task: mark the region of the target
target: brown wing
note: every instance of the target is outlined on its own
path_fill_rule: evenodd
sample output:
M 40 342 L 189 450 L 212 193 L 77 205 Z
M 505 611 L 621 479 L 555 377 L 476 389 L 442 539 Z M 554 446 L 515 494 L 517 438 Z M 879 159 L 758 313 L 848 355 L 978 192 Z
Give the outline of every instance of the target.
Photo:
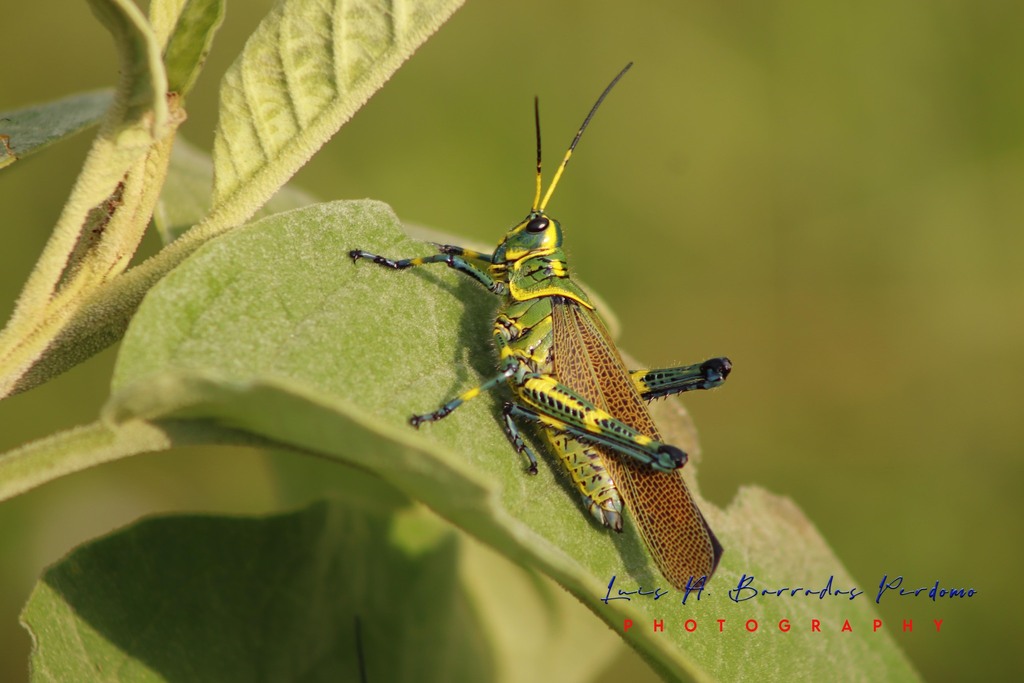
M 722 553 L 722 548 L 691 496 L 680 474 L 656 471 L 624 455 L 600 447 L 605 464 L 661 573 L 676 589 L 683 589 L 691 575 L 696 581 L 713 573 Z M 554 367 L 556 377 L 563 383 L 633 428 L 660 441 L 661 437 L 644 401 L 634 387 L 619 353 L 597 315 L 574 302 L 562 299 L 553 305 Z

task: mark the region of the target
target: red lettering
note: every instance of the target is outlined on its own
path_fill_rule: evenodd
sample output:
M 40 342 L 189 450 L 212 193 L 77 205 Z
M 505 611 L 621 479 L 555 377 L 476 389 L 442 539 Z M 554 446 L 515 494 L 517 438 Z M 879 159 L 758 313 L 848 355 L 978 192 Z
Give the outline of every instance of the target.
M 629 630 L 633 625 L 633 621 L 630 619 L 625 619 L 623 623 L 623 630 L 624 632 Z
M 664 632 L 664 621 L 660 619 L 653 621 L 653 628 L 654 632 Z
M 717 620 L 719 627 L 719 631 L 723 633 L 725 620 L 723 619 L 719 619 Z
M 749 619 L 746 623 L 746 629 L 750 632 L 754 632 L 758 629 L 758 624 L 757 620 L 753 619 Z
M 693 619 L 687 619 L 684 623 L 684 629 L 688 632 L 694 632 L 697 627 L 697 622 Z
M 852 632 L 852 628 L 848 619 L 844 621 L 844 624 L 840 631 L 842 632 Z
M 882 625 L 882 621 L 879 619 L 875 619 L 873 622 L 873 632 L 877 632 L 877 631 Z
M 820 620 L 816 619 L 811 619 L 811 632 L 821 632 L 820 625 Z
M 784 619 L 779 622 L 779 630 L 782 632 L 789 632 L 791 627 L 790 628 L 790 623 L 788 619 Z
M 904 620 L 903 623 L 903 632 L 912 632 L 912 620 L 908 621 L 909 620 Z
M 939 619 L 935 619 L 937 620 L 933 620 L 935 624 L 937 633 L 940 632 L 942 623 L 943 623 L 943 620 Z

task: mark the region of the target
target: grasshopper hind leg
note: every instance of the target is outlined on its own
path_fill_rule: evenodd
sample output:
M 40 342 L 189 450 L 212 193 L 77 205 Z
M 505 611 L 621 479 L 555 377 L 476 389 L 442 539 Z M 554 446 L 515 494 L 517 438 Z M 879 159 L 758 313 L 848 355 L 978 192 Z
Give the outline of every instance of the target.
M 635 388 L 644 400 L 648 401 L 693 390 L 706 390 L 721 386 L 732 371 L 732 363 L 727 357 L 718 357 L 693 365 L 659 369 L 644 369 L 631 371 L 630 376 Z
M 601 456 L 591 447 L 586 446 L 564 435 L 544 430 L 546 438 L 552 445 L 567 469 L 581 497 L 584 507 L 600 524 L 622 532 L 622 502 L 614 483 L 603 466 Z M 513 418 L 518 412 L 516 405 L 506 401 L 503 412 L 504 425 L 507 436 L 517 452 L 526 456 L 530 463 L 527 471 L 531 474 L 537 474 L 537 459 L 531 448 L 525 443 Z

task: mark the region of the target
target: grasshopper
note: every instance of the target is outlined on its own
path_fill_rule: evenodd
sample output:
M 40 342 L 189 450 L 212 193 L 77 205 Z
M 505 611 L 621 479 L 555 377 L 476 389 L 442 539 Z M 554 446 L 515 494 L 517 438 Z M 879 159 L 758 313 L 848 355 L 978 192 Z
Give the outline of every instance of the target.
M 689 366 L 628 371 L 588 295 L 570 277 L 564 252 L 561 224 L 544 211 L 583 133 L 606 96 L 630 67 L 629 63 L 606 87 L 581 125 L 545 193 L 542 189 L 539 102 L 534 102 L 537 143 L 536 191 L 530 212 L 508 232 L 492 254 L 436 243 L 437 254 L 396 260 L 359 250 L 349 252 L 354 262 L 363 258 L 396 271 L 440 262 L 473 279 L 503 299 L 492 328 L 499 359 L 499 373 L 433 411 L 409 418 L 414 427 L 444 418 L 465 402 L 506 382 L 515 398 L 503 404 L 503 426 L 512 446 L 529 461 L 528 472 L 537 473 L 537 457 L 518 430 L 521 423 L 539 425 L 547 443 L 566 468 L 588 511 L 599 523 L 621 532 L 624 507 L 628 508 L 659 570 L 676 589 L 707 583 L 724 551 L 695 503 L 678 470 L 688 461 L 686 452 L 662 441 L 645 402 L 694 389 L 710 389 L 721 385 L 731 371 L 731 362 L 722 356 Z

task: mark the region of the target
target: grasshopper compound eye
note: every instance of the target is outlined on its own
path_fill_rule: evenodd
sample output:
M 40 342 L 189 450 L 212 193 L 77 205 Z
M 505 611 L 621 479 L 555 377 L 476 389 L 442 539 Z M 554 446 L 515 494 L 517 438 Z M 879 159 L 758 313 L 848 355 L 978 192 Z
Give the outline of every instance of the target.
M 526 230 L 531 233 L 539 233 L 544 231 L 550 226 L 550 221 L 547 217 L 541 216 L 533 219 L 526 225 Z

